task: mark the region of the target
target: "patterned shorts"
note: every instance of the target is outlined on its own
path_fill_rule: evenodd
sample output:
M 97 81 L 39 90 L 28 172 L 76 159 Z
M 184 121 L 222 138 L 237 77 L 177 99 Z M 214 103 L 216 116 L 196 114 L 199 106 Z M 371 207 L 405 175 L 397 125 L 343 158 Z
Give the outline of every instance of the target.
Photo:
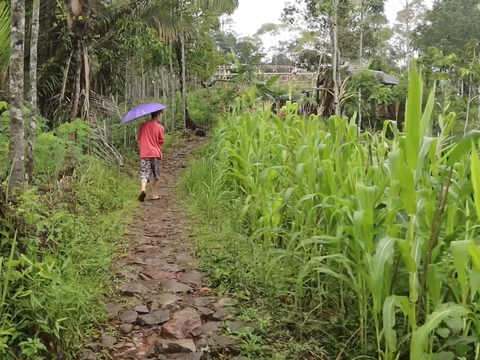
M 140 180 L 148 180 L 152 178 L 154 178 L 154 180 L 159 180 L 160 178 L 160 159 L 158 158 L 142 158 L 141 160 L 140 173 Z

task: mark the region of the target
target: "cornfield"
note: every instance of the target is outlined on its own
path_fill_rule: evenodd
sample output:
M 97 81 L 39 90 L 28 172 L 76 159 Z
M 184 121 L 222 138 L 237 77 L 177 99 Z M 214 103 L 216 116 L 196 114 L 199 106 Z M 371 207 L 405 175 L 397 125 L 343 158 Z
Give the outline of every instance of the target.
M 379 134 L 362 133 L 358 136 L 355 120 L 336 117 L 323 121 L 314 116 L 304 119 L 298 115 L 296 105 L 288 103 L 282 119 L 258 105 L 253 88 L 236 100 L 233 112 L 220 121 L 208 152 L 209 181 L 192 185 L 191 192 L 208 191 L 212 206 L 219 200 L 220 188 L 234 194 L 243 203 L 241 215 L 252 241 L 262 241 L 278 250 L 279 264 L 296 269 L 295 305 L 301 308 L 314 303 L 320 315 L 335 305 L 339 314 L 355 314 L 358 325 L 356 334 L 361 353 L 375 359 L 480 359 L 480 297 L 480 250 L 476 243 L 479 234 L 480 198 L 480 163 L 476 150 L 480 133 L 473 132 L 457 142 L 450 135 L 456 114 L 440 114 L 438 120 L 441 132 L 432 135 L 435 88 L 423 110 L 421 102 L 423 85 L 419 72 L 411 71 L 404 132 L 400 131 L 395 122 L 387 121 Z

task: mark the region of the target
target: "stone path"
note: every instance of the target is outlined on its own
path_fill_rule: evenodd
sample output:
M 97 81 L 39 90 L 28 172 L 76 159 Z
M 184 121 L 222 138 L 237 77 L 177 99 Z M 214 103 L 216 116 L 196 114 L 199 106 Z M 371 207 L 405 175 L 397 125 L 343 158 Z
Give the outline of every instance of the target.
M 228 298 L 214 299 L 210 289 L 202 287 L 209 283 L 198 269 L 192 242 L 184 228 L 185 212 L 180 206 L 175 193 L 175 186 L 179 178 L 179 172 L 186 167 L 188 158 L 201 141 L 197 138 L 188 140 L 183 146 L 173 150 L 162 163 L 161 200 L 155 201 L 147 200 L 143 205 L 142 214 L 130 231 L 129 237 L 130 249 L 127 254 L 116 262 L 116 273 L 118 280 L 118 297 L 109 300 L 106 309 L 111 325 L 116 331 L 105 331 L 100 339 L 87 344 L 83 353 L 83 360 L 96 360 L 108 357 L 115 359 L 158 359 L 201 360 L 218 358 L 240 360 L 245 358 L 238 356 L 238 345 L 240 341 L 232 335 L 251 326 L 234 320 L 235 307 L 232 299 Z

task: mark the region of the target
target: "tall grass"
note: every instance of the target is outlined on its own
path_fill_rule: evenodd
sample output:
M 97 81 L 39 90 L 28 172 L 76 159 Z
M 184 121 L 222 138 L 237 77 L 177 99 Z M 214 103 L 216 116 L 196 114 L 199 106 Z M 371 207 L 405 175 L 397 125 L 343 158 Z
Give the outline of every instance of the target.
M 433 90 L 424 109 L 421 104 L 423 86 L 419 73 L 413 69 L 410 80 L 404 131 L 400 132 L 395 122 L 387 121 L 379 134 L 357 134 L 355 119 L 332 118 L 324 122 L 313 116 L 305 120 L 298 115 L 296 104 L 287 104 L 285 117 L 281 119 L 256 103 L 254 89 L 235 101 L 234 111 L 220 122 L 211 143 L 200 163 L 194 164 L 185 176 L 185 185 L 192 194 L 209 200 L 204 209 L 224 201 L 237 204 L 240 219 L 251 241 L 276 250 L 278 265 L 295 273 L 294 304 L 320 318 L 332 313 L 347 325 L 354 338 L 349 345 L 358 347 L 358 353 L 377 359 L 398 359 L 408 353 L 410 359 L 480 359 L 480 322 L 478 318 L 480 283 L 480 250 L 476 244 L 480 211 L 480 163 L 476 152 L 480 133 L 474 132 L 458 142 L 449 137 L 455 119 L 454 113 L 439 117 L 440 134 L 432 134 Z

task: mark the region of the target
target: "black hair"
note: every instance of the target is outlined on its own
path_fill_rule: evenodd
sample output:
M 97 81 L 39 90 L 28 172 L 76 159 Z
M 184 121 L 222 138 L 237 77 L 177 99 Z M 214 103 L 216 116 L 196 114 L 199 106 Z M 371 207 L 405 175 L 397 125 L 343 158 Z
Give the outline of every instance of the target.
M 156 118 L 156 117 L 162 113 L 162 110 L 158 110 L 160 111 L 157 111 L 151 114 L 152 116 L 152 120 Z

